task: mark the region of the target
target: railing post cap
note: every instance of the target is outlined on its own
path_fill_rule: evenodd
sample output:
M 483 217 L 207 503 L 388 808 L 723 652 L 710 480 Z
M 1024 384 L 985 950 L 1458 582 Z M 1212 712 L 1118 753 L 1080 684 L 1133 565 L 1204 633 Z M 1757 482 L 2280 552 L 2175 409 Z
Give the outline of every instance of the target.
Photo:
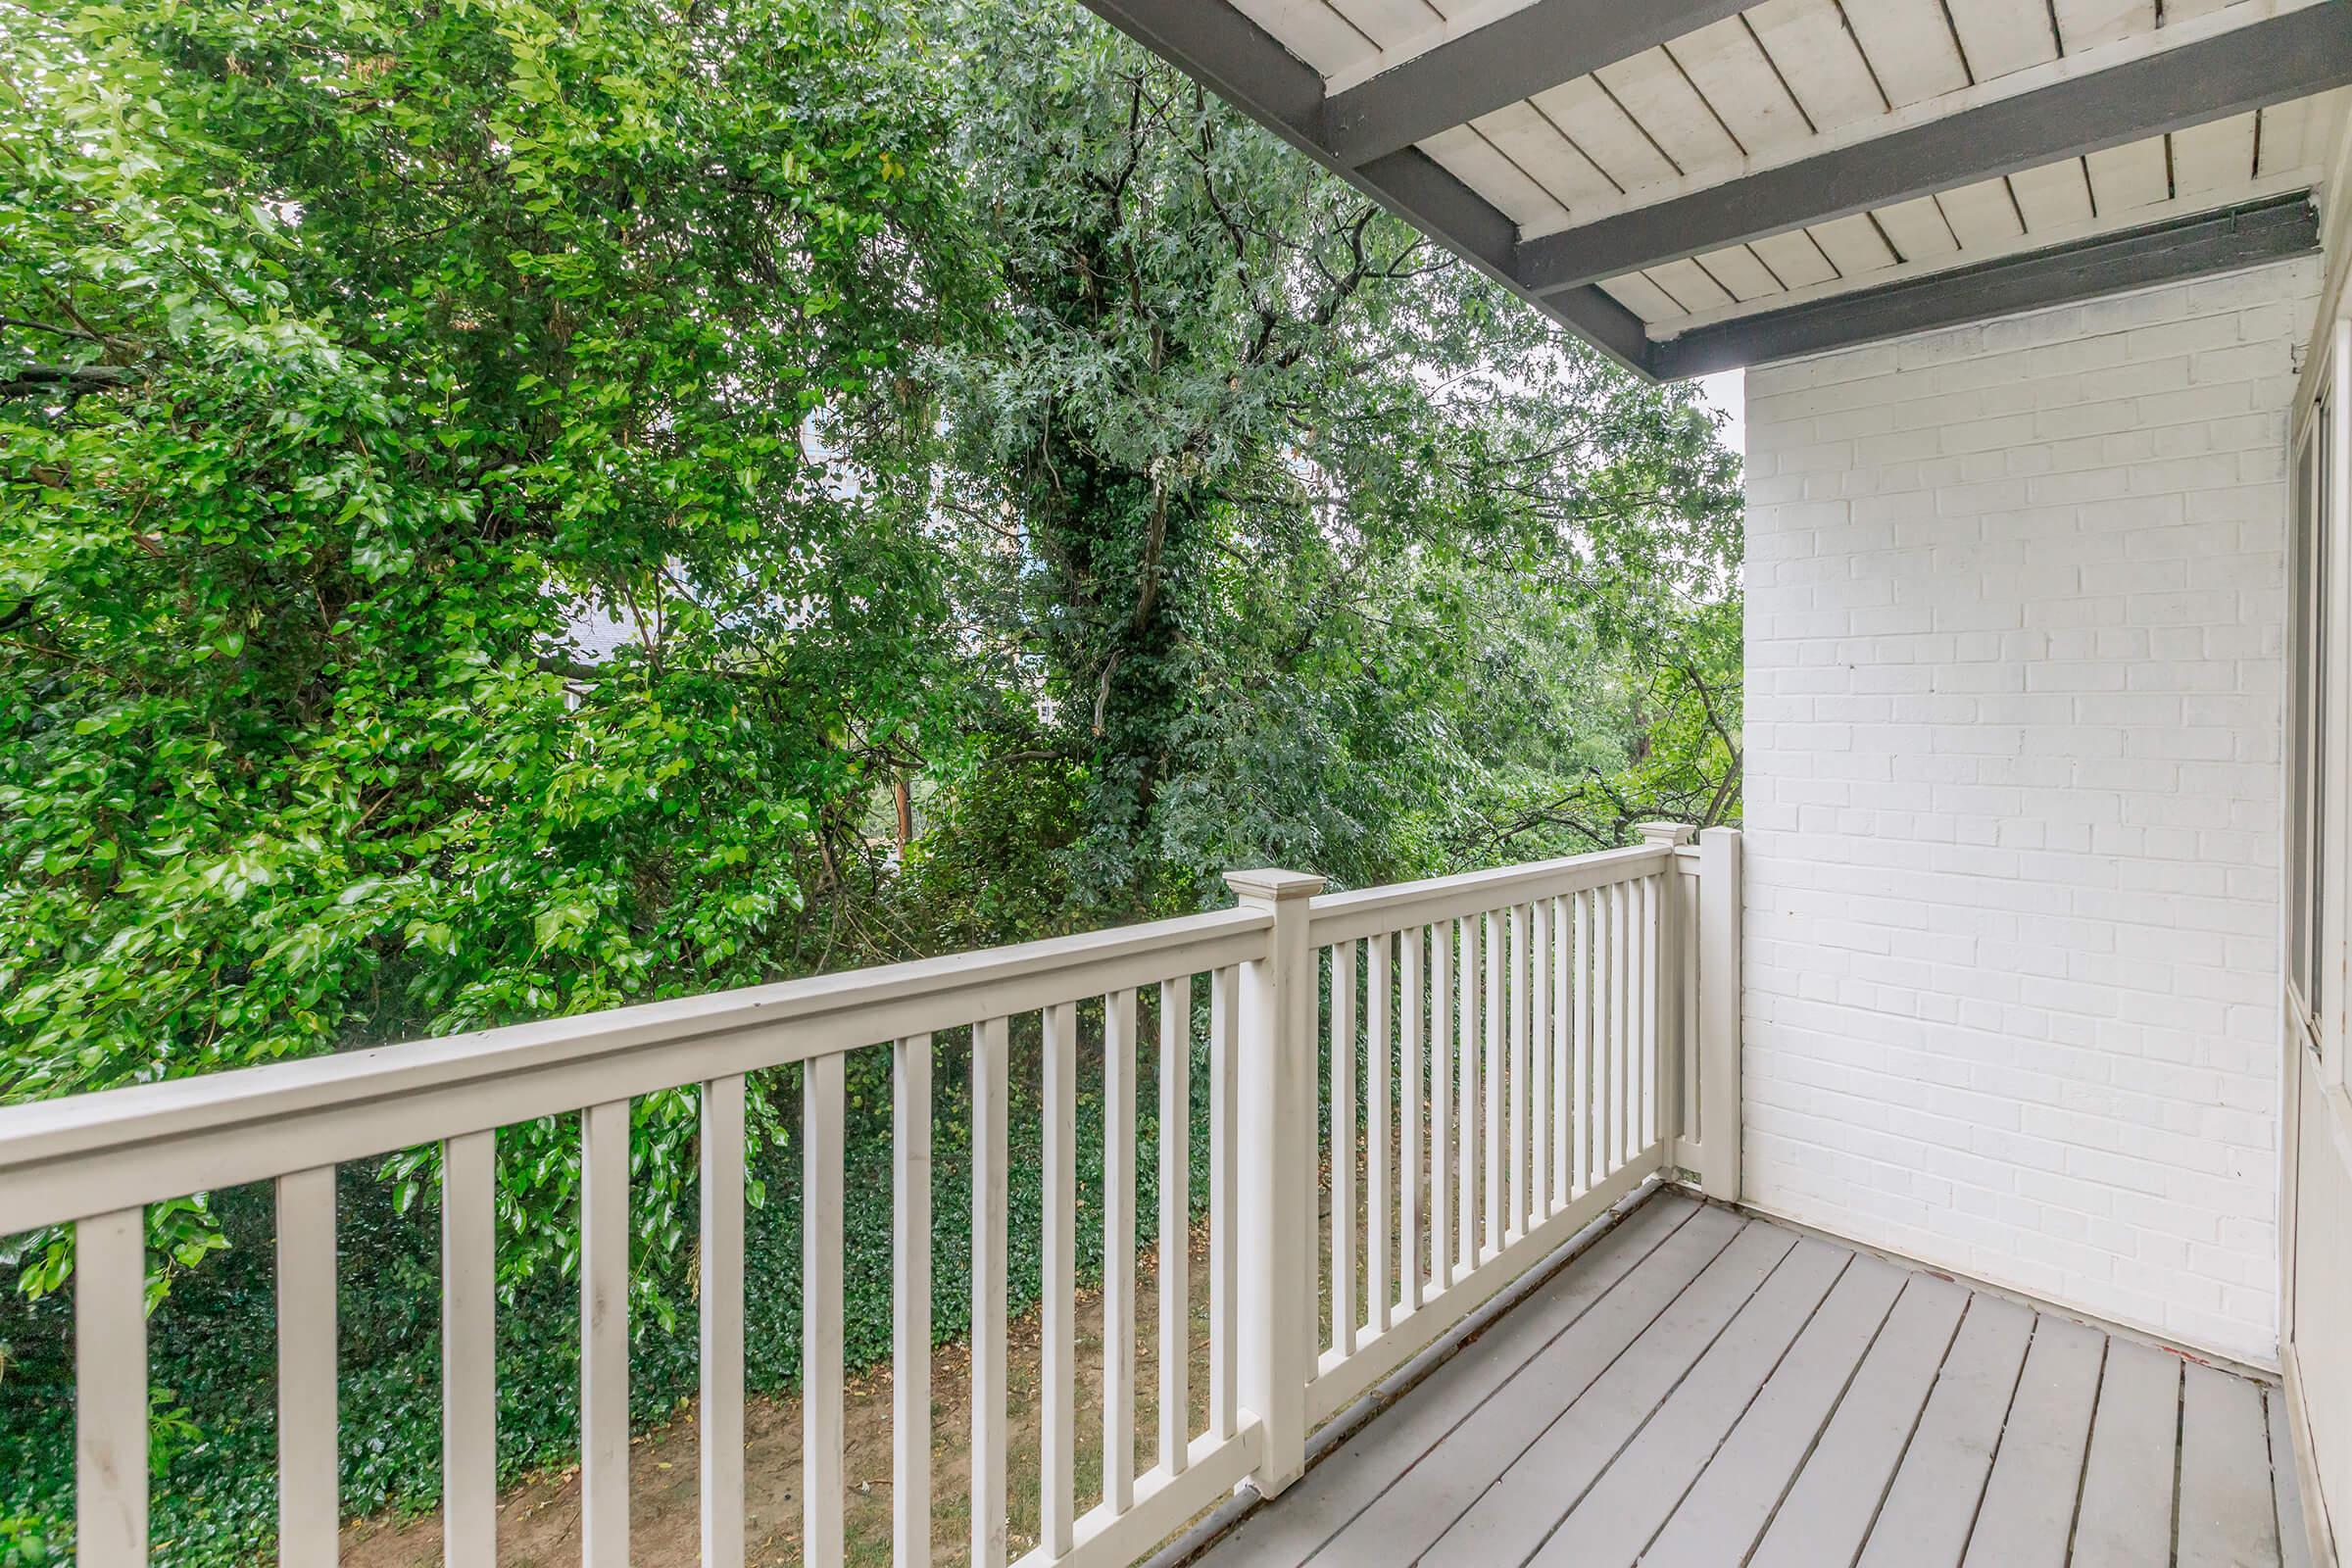
M 1327 879 L 1317 875 L 1276 868 L 1255 868 L 1226 872 L 1224 880 L 1241 901 L 1255 903 L 1280 903 L 1310 897 L 1323 891 Z
M 1670 822 L 1653 822 L 1639 825 L 1636 830 L 1645 844 L 1657 848 L 1674 848 L 1690 842 L 1696 830 L 1690 825 Z

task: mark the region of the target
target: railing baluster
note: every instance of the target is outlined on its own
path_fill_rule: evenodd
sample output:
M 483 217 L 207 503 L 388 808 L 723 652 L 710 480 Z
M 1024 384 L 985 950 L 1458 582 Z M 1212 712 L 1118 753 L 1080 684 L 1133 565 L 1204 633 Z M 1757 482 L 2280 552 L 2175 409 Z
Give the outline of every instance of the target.
M 1237 1381 L 1238 1320 L 1235 1105 L 1238 1091 L 1235 1035 L 1239 1013 L 1239 969 L 1226 966 L 1211 976 L 1209 1125 L 1210 1129 L 1210 1240 L 1209 1429 L 1220 1441 L 1231 1438 L 1237 1429 Z
M 1658 1142 L 1661 1130 L 1660 1082 L 1660 957 L 1663 880 L 1655 875 L 1642 879 L 1642 930 L 1640 945 L 1641 974 L 1637 984 L 1642 1003 L 1642 1032 L 1641 1051 L 1643 1067 L 1643 1148 Z
M 446 1139 L 443 1145 L 443 1522 L 445 1568 L 493 1568 L 496 1550 L 495 1193 L 495 1133 L 482 1131 Z
M 1137 995 L 1133 989 L 1120 989 L 1106 998 L 1104 1035 L 1105 1147 L 1103 1152 L 1103 1499 L 1115 1513 L 1123 1513 L 1134 1503 L 1135 1260 Z
M 727 1075 L 701 1085 L 699 1287 L 701 1395 L 699 1420 L 702 1562 L 705 1568 L 741 1568 L 745 1560 L 745 1446 L 744 1443 L 746 1144 L 745 1133 L 746 1082 L 742 1075 Z
M 1630 1160 L 1635 1149 L 1634 1119 L 1638 1109 L 1638 1087 L 1632 1054 L 1629 965 L 1630 950 L 1629 886 L 1620 882 L 1610 887 L 1610 988 L 1611 1037 L 1617 1082 L 1615 1101 L 1615 1169 Z
M 1426 1146 L 1424 1100 L 1427 929 L 1417 925 L 1404 929 L 1402 965 L 1401 1201 L 1399 1264 L 1402 1305 L 1407 1312 L 1419 1309 L 1422 1299 L 1423 1260 L 1429 1255 L 1422 1243 L 1424 1172 Z
M 1593 1037 L 1592 977 L 1593 900 L 1590 890 L 1581 890 L 1573 896 L 1574 926 L 1572 967 L 1573 1070 L 1576 1087 L 1575 1157 L 1580 1191 L 1588 1191 L 1598 1182 L 1596 1103 L 1601 1091 Z
M 626 1568 L 629 1554 L 628 1413 L 629 1164 L 630 1104 L 622 1100 L 591 1105 L 581 1113 L 581 1439 L 582 1551 L 585 1568 Z
M 926 1568 L 931 1560 L 932 1426 L 931 1307 L 932 1280 L 932 1038 L 926 1034 L 902 1039 L 893 1047 L 893 1201 L 894 1233 L 893 1289 L 893 1560 L 898 1568 Z
M 1509 1135 L 1509 1188 L 1505 1234 L 1512 1239 L 1524 1234 L 1530 1223 L 1531 1108 L 1529 1033 L 1530 1019 L 1529 974 L 1530 911 L 1523 904 L 1510 908 L 1508 961 L 1505 985 L 1509 1000 L 1509 1025 L 1507 1084 Z
M 1549 901 L 1551 926 L 1548 1051 L 1552 1073 L 1553 1204 L 1565 1205 L 1577 1191 L 1573 1122 L 1576 1094 L 1571 1035 L 1573 999 L 1570 985 L 1573 907 L 1572 898 Z
M 1450 1122 L 1454 1101 L 1454 922 L 1439 921 L 1430 930 L 1434 971 L 1430 1002 L 1430 1120 L 1429 1277 L 1432 1294 L 1442 1293 L 1451 1282 L 1451 1229 L 1456 1212 L 1451 1188 L 1456 1167 Z
M 1074 1328 L 1075 1293 L 1075 1093 L 1077 1017 L 1075 1004 L 1063 1003 L 1044 1009 L 1043 1091 L 1045 1176 L 1042 1224 L 1043 1341 L 1041 1348 L 1040 1396 L 1041 1420 L 1040 1478 L 1041 1545 L 1050 1558 L 1067 1553 L 1073 1542 L 1075 1450 Z
M 1506 1004 L 1502 994 L 1503 963 L 1508 951 L 1505 923 L 1500 910 L 1484 914 L 1484 1104 L 1482 1132 L 1485 1152 L 1484 1230 L 1477 1257 L 1481 1260 L 1502 1249 L 1505 1238 L 1505 1159 L 1509 1145 L 1503 1099 L 1506 1088 L 1504 1033 Z
M 1366 1290 L 1370 1308 L 1369 1329 L 1376 1334 L 1386 1332 L 1392 1319 L 1391 1257 L 1392 1198 L 1391 1155 L 1392 1051 L 1391 1046 L 1392 938 L 1384 933 L 1371 938 L 1366 946 L 1369 970 L 1367 1004 L 1368 1188 Z
M 143 1568 L 148 1559 L 149 1388 L 145 1312 L 144 1208 L 132 1207 L 79 1220 L 74 1227 L 76 1485 L 76 1561 L 84 1568 Z
M 1008 1055 L 1005 1019 L 996 1017 L 975 1026 L 971 1055 L 972 1173 L 972 1402 L 970 1551 L 971 1568 L 1004 1568 L 1006 1557 L 1007 1450 L 1006 1436 L 1007 1102 Z
M 845 1408 L 843 1359 L 844 1324 L 844 1186 L 846 1055 L 831 1052 L 808 1060 L 804 1069 L 803 1168 L 803 1315 L 802 1348 L 804 1562 L 810 1568 L 838 1568 L 845 1555 L 844 1495 Z
M 1167 980 L 1160 985 L 1160 1040 L 1158 1073 L 1158 1462 L 1169 1476 L 1183 1473 L 1187 1462 L 1190 1431 L 1189 1320 L 1191 981 Z
M 1456 1238 L 1456 1277 L 1464 1276 L 1476 1267 L 1480 1254 L 1480 1176 L 1482 1114 L 1478 991 L 1480 976 L 1479 953 L 1480 917 L 1471 915 L 1459 921 L 1460 943 L 1458 988 L 1457 1051 L 1458 1234 Z
M 278 1414 L 279 1561 L 283 1568 L 333 1568 L 338 1553 L 339 1505 L 337 1383 L 336 1172 L 332 1165 L 287 1174 L 275 1182 L 275 1245 L 278 1346 Z
M 1551 1042 L 1551 984 L 1552 900 L 1538 900 L 1532 908 L 1532 944 L 1525 972 L 1532 1000 L 1528 1049 L 1531 1061 L 1530 1097 L 1534 1143 L 1530 1154 L 1532 1202 L 1531 1225 L 1549 1218 L 1554 1202 L 1553 1156 L 1558 1123 L 1552 1111 L 1553 1052 Z
M 1347 941 L 1331 949 L 1330 1109 L 1332 1345 L 1344 1354 L 1351 1354 L 1356 1345 L 1358 1317 L 1355 1298 L 1356 1199 L 1355 943 Z

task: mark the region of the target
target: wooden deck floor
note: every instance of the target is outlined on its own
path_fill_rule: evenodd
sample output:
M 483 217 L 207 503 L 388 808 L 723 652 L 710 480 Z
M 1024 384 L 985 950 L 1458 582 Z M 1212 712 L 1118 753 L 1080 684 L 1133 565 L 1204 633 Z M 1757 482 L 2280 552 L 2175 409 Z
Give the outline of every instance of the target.
M 2071 1562 L 2085 1568 L 2307 1568 L 2293 1468 L 2275 1389 L 1768 1223 L 1666 1194 L 1651 1200 L 1209 1552 L 1208 1568 L 1547 1564 L 1592 1568 L 2034 1568 Z

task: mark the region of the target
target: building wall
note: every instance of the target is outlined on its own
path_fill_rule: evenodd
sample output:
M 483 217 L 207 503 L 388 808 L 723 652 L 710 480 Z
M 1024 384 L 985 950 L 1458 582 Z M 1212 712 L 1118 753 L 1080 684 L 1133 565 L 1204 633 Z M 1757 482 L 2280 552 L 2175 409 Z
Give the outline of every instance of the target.
M 2298 262 L 1748 372 L 1744 1197 L 1791 1218 L 2209 1349 L 2275 1365 L 2278 1345 L 2278 966 L 2286 415 L 2321 278 L 2317 262 Z

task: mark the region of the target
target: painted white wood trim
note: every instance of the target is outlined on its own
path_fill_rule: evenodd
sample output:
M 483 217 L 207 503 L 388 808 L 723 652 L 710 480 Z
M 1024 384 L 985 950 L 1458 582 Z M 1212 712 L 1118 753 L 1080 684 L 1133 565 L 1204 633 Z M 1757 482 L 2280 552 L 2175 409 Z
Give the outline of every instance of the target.
M 1619 882 L 1655 868 L 1664 858 L 1661 851 L 1642 846 L 1430 880 L 1383 886 L 1320 897 L 1313 900 L 1313 940 L 1316 946 L 1331 946 L 1415 925 L 1478 916 L 1524 902 Z
M 859 1047 L 1231 964 L 1262 954 L 1269 920 L 1248 907 L 1007 948 L 855 971 L 0 1108 L 0 1211 L 24 1229 L 373 1154 Z
M 443 1143 L 442 1202 L 443 1526 L 445 1568 L 495 1568 L 497 1493 L 495 1318 L 495 1133 L 480 1131 L 450 1138 Z
M 1043 1142 L 1044 1177 L 1041 1250 L 1042 1329 L 1039 1372 L 1041 1544 L 1051 1558 L 1059 1558 L 1070 1550 L 1074 1523 L 1075 1429 L 1075 1186 L 1077 1012 L 1074 1004 L 1062 1004 L 1045 1009 L 1043 1017 Z
M 739 1074 L 701 1085 L 698 1296 L 701 1392 L 698 1424 L 702 1557 L 704 1568 L 742 1568 L 745 1560 L 745 1365 L 746 1081 Z
M 933 1046 L 930 1035 L 903 1038 L 894 1046 L 893 1127 L 894 1261 L 893 1266 L 893 1559 L 898 1568 L 926 1568 L 932 1559 L 932 1184 L 933 1178 L 932 1091 Z
M 149 1385 L 145 1312 L 145 1209 L 132 1208 L 86 1218 L 75 1225 L 74 1318 L 76 1464 L 76 1560 L 85 1568 L 143 1568 L 148 1560 Z
M 581 1254 L 580 1273 L 581 1391 L 581 1518 L 583 1568 L 627 1568 L 629 1557 L 629 1179 L 630 1102 L 617 1100 L 591 1105 L 581 1113 Z
M 1191 1444 L 1190 1420 L 1191 1065 L 1192 1046 L 1191 982 L 1170 981 L 1161 985 L 1158 1073 L 1158 1462 L 1173 1475 L 1186 1469 Z
M 338 1416 L 336 1171 L 330 1166 L 287 1174 L 275 1183 L 279 1539 L 278 1559 L 283 1568 L 332 1568 L 338 1559 L 340 1516 Z
M 972 1167 L 972 1396 L 970 1544 L 968 1559 L 974 1568 L 1005 1568 L 1008 1491 L 1006 1391 L 1007 1370 L 1006 1306 L 1008 1233 L 1008 1044 L 1005 1018 L 987 1019 L 974 1027 L 970 1073 Z
M 1103 1342 L 1102 1454 L 1103 1501 L 1116 1512 L 1124 1512 L 1134 1501 L 1135 1395 L 1137 1319 L 1135 1294 L 1136 1229 L 1136 1181 L 1137 995 L 1129 990 L 1112 993 L 1105 1003 L 1104 1046 L 1103 1252 L 1102 1304 Z
M 845 1552 L 844 1247 L 846 1057 L 836 1054 L 809 1060 L 804 1070 L 802 1280 L 804 1561 L 810 1568 L 840 1568 Z

